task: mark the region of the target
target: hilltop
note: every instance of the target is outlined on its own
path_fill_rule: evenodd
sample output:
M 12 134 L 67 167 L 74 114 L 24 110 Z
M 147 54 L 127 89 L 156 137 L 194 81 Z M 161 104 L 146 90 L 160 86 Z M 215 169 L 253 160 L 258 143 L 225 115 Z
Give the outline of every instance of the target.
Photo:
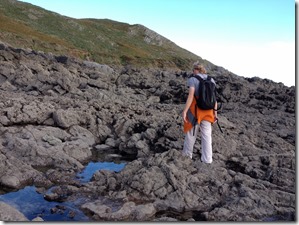
M 104 64 L 113 65 L 133 65 L 137 67 L 144 66 L 148 66 L 160 68 L 169 68 L 185 70 L 195 61 L 199 60 L 206 64 L 212 64 L 200 57 L 178 46 L 169 40 L 153 31 L 139 24 L 131 25 L 106 19 L 76 19 L 64 16 L 58 14 L 30 4 L 14 0 L 1 0 L 0 5 L 0 40 L 12 46 L 16 47 L 29 48 L 33 50 L 77 57 Z

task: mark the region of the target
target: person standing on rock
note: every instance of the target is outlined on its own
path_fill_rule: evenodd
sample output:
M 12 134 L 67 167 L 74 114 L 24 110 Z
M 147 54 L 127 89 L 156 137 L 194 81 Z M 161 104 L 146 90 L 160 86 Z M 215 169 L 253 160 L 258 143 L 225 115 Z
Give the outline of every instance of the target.
M 199 87 L 199 80 L 192 76 L 187 80 L 187 85 L 189 88 L 189 92 L 188 96 L 182 115 L 184 122 L 184 130 L 185 136 L 183 150 L 183 154 L 191 158 L 192 160 L 193 150 L 199 128 L 201 132 L 201 149 L 202 147 L 201 161 L 205 163 L 212 163 L 212 124 L 216 122 L 217 118 L 217 111 L 213 110 L 214 109 L 203 110 L 197 107 L 196 102 L 195 95 L 198 91 Z M 197 62 L 193 66 L 193 76 L 199 76 L 205 80 L 208 76 L 205 68 Z M 217 109 L 217 101 L 214 108 Z M 212 77 L 211 82 L 215 83 Z

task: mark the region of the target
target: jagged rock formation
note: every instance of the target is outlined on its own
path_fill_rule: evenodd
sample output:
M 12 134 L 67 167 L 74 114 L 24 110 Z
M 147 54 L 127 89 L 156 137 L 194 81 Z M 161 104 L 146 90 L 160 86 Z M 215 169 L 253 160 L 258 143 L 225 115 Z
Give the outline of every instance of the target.
M 0 168 L 0 186 L 3 191 L 20 188 L 30 184 L 47 189 L 56 184 L 56 195 L 44 198 L 64 200 L 80 195 L 92 196 L 91 201 L 82 205 L 82 209 L 94 220 L 115 220 L 119 221 L 136 220 L 162 221 L 185 220 L 236 221 L 261 221 L 274 219 L 295 220 L 295 89 L 267 80 L 239 77 L 220 67 L 209 65 L 208 72 L 216 80 L 220 100 L 224 102 L 222 111 L 219 116 L 224 135 L 215 126 L 213 130 L 213 145 L 214 161 L 212 165 L 205 165 L 200 162 L 200 139 L 196 145 L 193 160 L 183 157 L 181 153 L 183 138 L 181 113 L 187 96 L 186 80 L 188 74 L 183 71 L 162 71 L 151 69 L 135 69 L 131 67 L 116 68 L 64 56 L 57 56 L 27 49 L 17 49 L 0 42 Z M 106 152 L 115 153 L 131 158 L 131 162 L 119 173 L 104 171 L 97 172 L 88 184 L 79 184 L 74 175 L 93 157 Z M 102 201 L 103 197 L 119 202 L 120 208 L 112 209 Z

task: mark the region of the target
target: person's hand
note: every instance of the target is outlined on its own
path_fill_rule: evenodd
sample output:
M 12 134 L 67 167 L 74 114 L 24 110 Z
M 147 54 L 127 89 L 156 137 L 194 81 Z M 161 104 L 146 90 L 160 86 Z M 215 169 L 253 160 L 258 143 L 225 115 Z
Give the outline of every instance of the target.
M 218 121 L 218 117 L 216 116 L 214 116 L 214 120 L 213 124 L 214 124 Z
M 214 120 L 213 124 L 215 124 L 216 123 L 218 119 L 217 115 L 217 111 L 215 110 L 213 111 L 214 115 Z
M 182 114 L 183 120 L 185 123 L 189 123 L 189 121 L 187 117 L 187 112 L 185 111 L 184 110 Z

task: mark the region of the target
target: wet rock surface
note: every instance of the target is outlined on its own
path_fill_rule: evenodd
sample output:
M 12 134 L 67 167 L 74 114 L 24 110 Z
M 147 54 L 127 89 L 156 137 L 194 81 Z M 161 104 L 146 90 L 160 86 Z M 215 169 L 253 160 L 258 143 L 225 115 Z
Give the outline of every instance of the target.
M 91 220 L 100 221 L 195 221 L 199 220 L 218 221 L 252 221 L 295 220 L 295 89 L 264 79 L 239 77 L 220 67 L 208 65 L 208 71 L 216 81 L 220 99 L 223 103 L 223 108 L 219 115 L 220 124 L 225 133 L 220 132 L 217 126 L 213 126 L 213 163 L 209 165 L 200 162 L 200 137 L 196 143 L 192 160 L 181 155 L 183 136 L 181 114 L 187 95 L 186 81 L 187 73 L 183 71 L 160 71 L 152 68 L 136 69 L 131 67 L 115 68 L 64 56 L 56 56 L 26 49 L 16 49 L 0 42 L 0 187 L 2 193 L 19 189 L 27 185 L 34 185 L 45 193 L 45 199 L 52 201 L 65 201 L 84 196 L 89 200 L 82 203 L 81 208 Z M 108 153 L 112 161 L 115 155 L 125 157 L 131 160 L 119 173 L 103 170 L 96 172 L 90 182 L 82 184 L 76 178 L 76 174 L 83 169 L 86 163 Z M 2 217 L 1 220 L 26 220 L 21 214 L 19 217 Z M 10 208 L 2 203 L 0 207 L 0 212 L 6 212 Z M 46 190 L 53 186 L 57 187 L 51 193 L 46 194 Z
M 2 221 L 29 221 L 23 214 L 13 207 L 3 202 L 0 202 L 0 217 Z

